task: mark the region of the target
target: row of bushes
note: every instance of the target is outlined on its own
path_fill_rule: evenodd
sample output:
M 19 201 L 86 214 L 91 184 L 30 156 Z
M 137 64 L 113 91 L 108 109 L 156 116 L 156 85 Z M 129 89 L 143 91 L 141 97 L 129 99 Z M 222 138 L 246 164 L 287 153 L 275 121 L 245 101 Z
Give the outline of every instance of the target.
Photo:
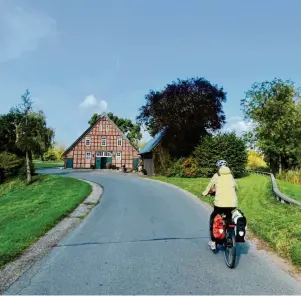
M 248 157 L 244 141 L 233 133 L 223 133 L 225 134 L 209 135 L 204 137 L 202 141 L 195 149 L 190 157 L 186 158 L 181 158 L 173 162 L 166 171 L 164 175 L 171 177 L 183 177 L 187 178 L 204 177 L 211 177 L 216 171 L 216 162 L 221 159 L 223 159 L 227 161 L 232 172 L 235 177 L 240 177 L 244 175 Z
M 19 176 L 24 177 L 26 176 L 26 163 L 25 158 L 18 157 L 17 155 L 11 153 L 5 152 L 0 152 L 0 183 L 2 183 L 3 182 L 5 178 L 7 178 L 19 175 Z M 31 164 L 30 166 L 32 174 L 34 173 L 34 166 L 31 160 Z

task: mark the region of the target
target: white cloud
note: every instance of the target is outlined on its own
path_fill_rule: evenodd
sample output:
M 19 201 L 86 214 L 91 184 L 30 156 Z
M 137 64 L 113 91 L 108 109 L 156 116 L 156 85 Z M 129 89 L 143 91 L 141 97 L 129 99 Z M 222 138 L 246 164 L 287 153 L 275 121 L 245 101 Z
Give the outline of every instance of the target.
M 98 100 L 95 96 L 94 94 L 89 94 L 84 100 L 84 101 L 79 104 L 80 108 L 87 109 L 94 109 L 95 113 L 100 113 L 105 112 L 107 111 L 108 103 L 104 100 Z
M 27 11 L 20 7 L 11 6 L 9 0 L 1 2 L 0 17 L 0 63 L 19 58 L 21 57 L 23 53 L 30 51 L 36 51 L 41 41 L 46 38 L 57 33 L 56 20 L 46 15 L 33 11 Z
M 225 130 L 228 132 L 233 132 L 233 131 L 239 136 L 243 134 L 243 132 L 245 132 L 252 131 L 252 130 L 254 127 L 254 125 L 252 121 L 247 121 L 243 120 L 243 118 L 236 116 L 229 119 L 229 123 L 226 125 Z

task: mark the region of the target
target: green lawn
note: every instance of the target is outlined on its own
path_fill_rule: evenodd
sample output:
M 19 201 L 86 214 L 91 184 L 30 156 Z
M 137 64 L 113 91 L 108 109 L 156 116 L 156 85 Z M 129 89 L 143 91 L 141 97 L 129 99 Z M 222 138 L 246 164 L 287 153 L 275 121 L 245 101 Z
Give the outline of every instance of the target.
M 71 178 L 51 175 L 38 175 L 34 177 L 34 182 L 28 186 L 18 179 L 12 180 L 6 183 L 0 185 L 0 267 L 17 257 L 29 246 L 50 229 L 65 216 L 72 212 L 91 192 L 91 187 L 88 183 Z
M 237 180 L 239 187 L 239 208 L 243 211 L 247 218 L 248 226 L 252 231 L 263 239 L 282 256 L 291 259 L 294 264 L 301 267 L 301 222 L 301 212 L 300 207 L 283 204 L 276 201 L 271 193 L 272 185 L 269 177 L 258 175 L 251 175 Z M 198 196 L 205 188 L 209 180 L 200 178 L 193 179 L 158 177 L 154 177 L 155 180 L 159 180 L 173 184 L 185 189 Z M 201 198 L 208 203 L 209 198 Z
M 301 201 L 301 186 L 299 185 L 290 183 L 285 181 L 279 180 L 277 178 L 277 183 L 280 191 L 290 197 L 296 200 Z
M 64 162 L 56 162 L 40 161 L 33 161 L 34 165 L 34 166 L 36 169 L 43 168 L 49 168 L 62 167 L 64 166 Z

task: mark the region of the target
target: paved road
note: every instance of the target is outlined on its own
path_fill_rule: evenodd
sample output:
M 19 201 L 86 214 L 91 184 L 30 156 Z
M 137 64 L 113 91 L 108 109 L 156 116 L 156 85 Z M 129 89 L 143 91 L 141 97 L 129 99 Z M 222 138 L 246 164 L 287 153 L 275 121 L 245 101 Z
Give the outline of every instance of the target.
M 240 249 L 240 260 L 236 269 L 231 270 L 226 267 L 222 254 L 213 255 L 207 247 L 208 235 L 207 228 L 208 212 L 200 203 L 179 190 L 163 184 L 128 175 L 76 172 L 71 174 L 104 185 L 104 192 L 101 202 L 80 225 L 42 260 L 38 262 L 8 290 L 6 294 L 301 294 L 300 284 L 248 245 Z M 62 172 L 57 169 L 50 172 Z

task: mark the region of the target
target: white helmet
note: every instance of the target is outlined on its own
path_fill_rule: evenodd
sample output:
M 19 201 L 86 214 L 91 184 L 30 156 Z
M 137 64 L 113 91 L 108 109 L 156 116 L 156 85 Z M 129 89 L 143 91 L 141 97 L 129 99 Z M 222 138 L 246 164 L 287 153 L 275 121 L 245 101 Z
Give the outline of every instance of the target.
M 217 166 L 218 167 L 226 167 L 227 166 L 227 162 L 224 160 L 219 160 L 219 162 L 218 160 L 216 164 Z

